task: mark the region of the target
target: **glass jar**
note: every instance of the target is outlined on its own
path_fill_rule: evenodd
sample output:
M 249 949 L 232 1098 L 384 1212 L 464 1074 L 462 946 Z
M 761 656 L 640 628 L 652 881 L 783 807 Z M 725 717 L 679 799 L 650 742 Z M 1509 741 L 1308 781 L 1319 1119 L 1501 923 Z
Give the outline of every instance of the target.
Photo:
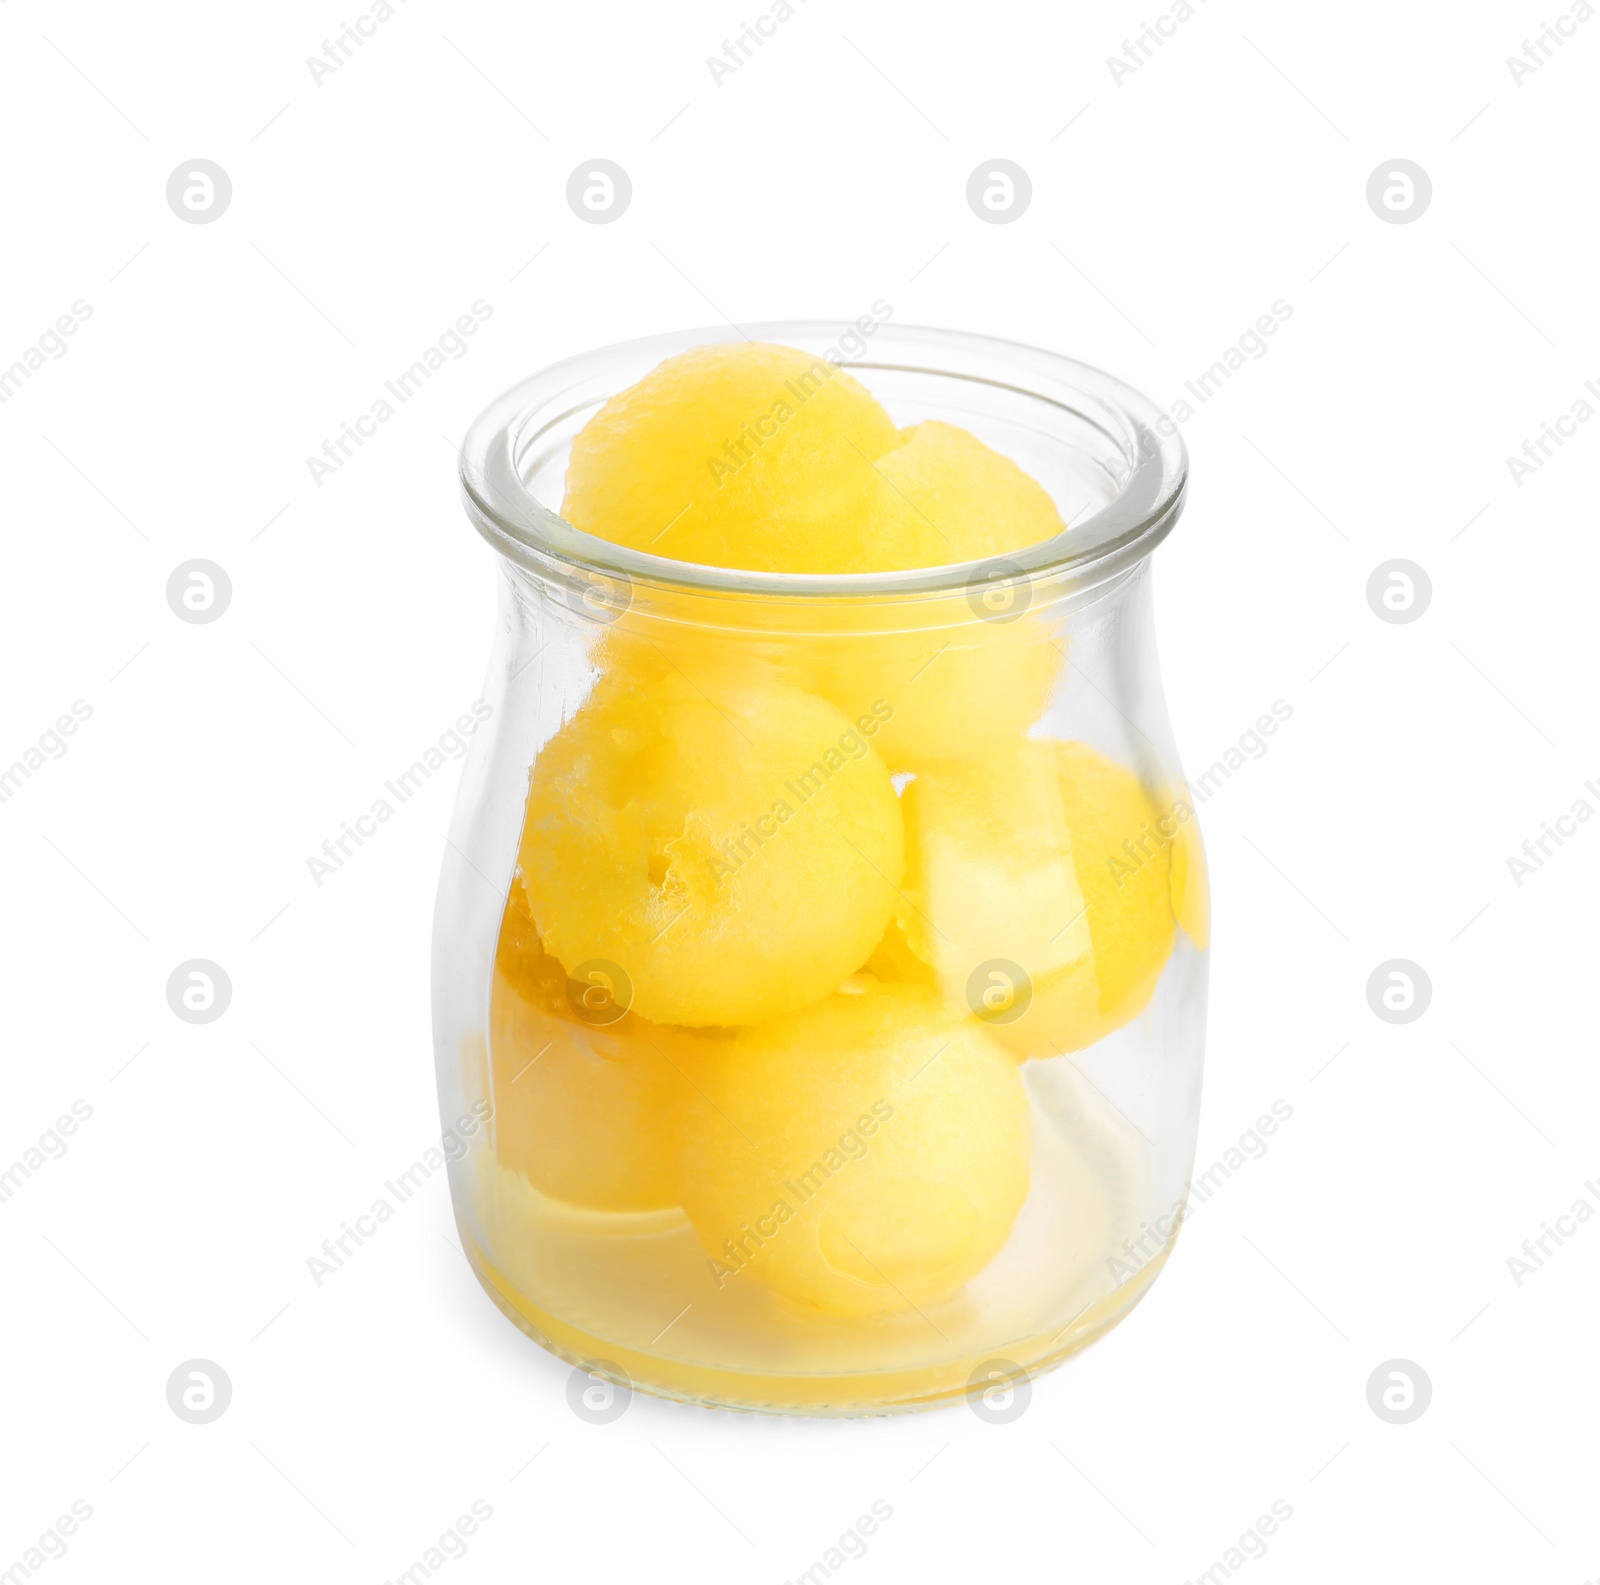
M 1158 672 L 1148 560 L 1183 508 L 1187 456 L 1170 418 L 1120 381 L 1054 354 L 972 335 L 878 324 L 870 340 L 818 323 L 751 326 L 751 336 L 814 354 L 818 381 L 846 362 L 901 426 L 936 417 L 964 427 L 1029 472 L 1054 498 L 1068 531 L 1001 561 L 883 574 L 780 574 L 693 565 L 589 536 L 558 516 L 571 440 L 600 404 L 670 356 L 729 335 L 693 332 L 617 346 L 551 367 L 495 401 L 466 438 L 461 473 L 468 517 L 500 554 L 499 619 L 485 696 L 490 711 L 468 754 L 438 892 L 433 963 L 434 1032 L 453 1201 L 466 1254 L 488 1293 L 516 1324 L 564 1360 L 661 1395 L 740 1408 L 816 1414 L 874 1413 L 932 1405 L 1052 1366 L 1117 1324 L 1164 1265 L 1184 1215 L 1196 1136 L 1205 1018 L 1208 891 L 1199 829 L 1172 743 Z

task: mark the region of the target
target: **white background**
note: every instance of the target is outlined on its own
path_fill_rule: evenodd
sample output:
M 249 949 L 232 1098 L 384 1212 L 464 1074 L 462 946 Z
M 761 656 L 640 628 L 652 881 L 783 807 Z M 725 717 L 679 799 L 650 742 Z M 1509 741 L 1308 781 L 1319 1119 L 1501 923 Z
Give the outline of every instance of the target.
M 1594 423 L 1519 487 L 1504 460 L 1598 380 L 1592 145 L 1600 18 L 1518 86 L 1505 62 L 1557 5 L 1208 2 L 1119 87 L 1105 61 L 1160 4 L 913 6 L 810 0 L 719 87 L 705 64 L 755 5 L 561 7 L 410 0 L 320 86 L 305 64 L 359 4 L 78 6 L 0 3 L 1 366 L 82 298 L 93 316 L 0 410 L 4 765 L 80 698 L 93 716 L 0 810 L 6 1012 L 0 1167 L 81 1098 L 94 1116 L 0 1208 L 0 1570 L 79 1498 L 94 1514 L 43 1572 L 51 1580 L 392 1580 L 476 1498 L 494 1510 L 445 1579 L 783 1581 L 802 1572 L 876 1498 L 894 1510 L 846 1579 L 1191 1580 L 1278 1498 L 1294 1510 L 1248 1578 L 1572 1582 L 1600 1574 L 1593 1445 L 1600 1224 L 1587 1224 L 1519 1287 L 1506 1261 L 1600 1177 L 1593 983 L 1600 828 L 1588 824 L 1518 888 L 1505 861 L 1596 779 Z M 1200 1159 L 1212 1160 L 1279 1097 L 1294 1119 L 1203 1209 L 1147 1300 L 1109 1339 L 1042 1381 L 1014 1424 L 985 1425 L 966 1406 L 885 1421 L 813 1423 L 739 1417 L 638 1398 L 613 1425 L 586 1425 L 567 1407 L 567 1371 L 499 1317 L 458 1254 L 442 1175 L 320 1290 L 305 1261 L 438 1134 L 426 975 L 432 895 L 456 776 L 439 776 L 320 890 L 305 862 L 479 695 L 493 615 L 492 556 L 460 514 L 452 451 L 475 412 L 523 374 L 588 347 L 681 326 L 796 316 L 853 318 L 884 297 L 896 317 L 1033 341 L 1112 369 L 1167 403 L 1279 298 L 1293 318 L 1191 423 L 1192 504 L 1157 562 L 1158 620 L 1171 715 L 1192 774 L 1281 698 L 1293 719 L 1204 809 L 1215 884 L 1213 1010 Z M 320 488 L 304 461 L 481 297 L 494 311 L 469 348 Z M 635 196 L 616 224 L 584 225 L 564 201 L 568 173 L 594 156 L 621 163 Z M 1434 1000 L 1420 1021 L 1394 1028 L 1368 1010 L 1366 977 L 1393 956 L 1425 966 Z M 174 965 L 201 956 L 227 968 L 234 1000 L 215 1024 L 179 1022 L 164 995 Z M 964 201 L 969 172 L 998 156 L 1030 172 L 1032 206 L 1011 225 L 982 224 Z M 1366 578 L 1392 556 L 1425 566 L 1434 594 L 1422 620 L 1389 626 L 1368 609 Z M 229 172 L 232 204 L 214 224 L 181 224 L 164 200 L 169 172 L 201 156 Z M 227 1414 L 195 1427 L 168 1410 L 167 1376 L 194 1356 L 219 1362 L 234 1386 Z M 1414 224 L 1383 224 L 1364 197 L 1370 172 L 1399 156 L 1427 169 L 1434 199 Z M 1368 1409 L 1367 1377 L 1396 1356 L 1422 1365 L 1434 1388 L 1426 1415 L 1396 1427 Z M 194 556 L 228 570 L 232 606 L 210 626 L 175 619 L 165 581 Z

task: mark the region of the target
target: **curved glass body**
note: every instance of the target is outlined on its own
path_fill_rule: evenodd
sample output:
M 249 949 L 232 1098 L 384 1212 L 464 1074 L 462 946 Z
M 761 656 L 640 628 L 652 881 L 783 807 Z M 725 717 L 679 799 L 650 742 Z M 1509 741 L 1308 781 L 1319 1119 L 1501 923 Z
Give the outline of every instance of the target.
M 1153 637 L 1149 554 L 1182 509 L 1183 446 L 1138 394 L 1069 360 L 980 338 L 882 325 L 853 370 L 901 424 L 945 418 L 1013 458 L 1053 495 L 1069 530 L 1004 562 L 879 575 L 757 574 L 688 565 L 592 540 L 556 517 L 570 439 L 605 398 L 713 331 L 618 347 L 545 372 L 489 409 L 463 449 L 468 514 L 502 554 L 498 626 L 485 696 L 491 712 L 465 764 L 436 910 L 433 1001 L 442 1118 L 463 1143 L 449 1170 L 463 1247 L 490 1295 L 517 1324 L 561 1357 L 659 1394 L 737 1407 L 804 1413 L 868 1413 L 933 1404 L 1057 1362 L 1116 1324 L 1157 1275 L 1180 1225 L 1198 1124 L 1209 912 L 1203 847 L 1168 729 Z M 755 333 L 838 360 L 827 327 L 787 324 Z

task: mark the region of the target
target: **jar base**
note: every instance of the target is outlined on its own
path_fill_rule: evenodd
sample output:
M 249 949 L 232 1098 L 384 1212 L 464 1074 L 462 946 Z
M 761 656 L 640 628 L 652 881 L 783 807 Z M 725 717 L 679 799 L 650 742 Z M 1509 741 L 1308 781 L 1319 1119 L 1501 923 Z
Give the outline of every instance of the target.
M 1052 1333 L 1010 1341 L 997 1348 L 907 1370 L 775 1375 L 723 1369 L 644 1352 L 583 1331 L 527 1300 L 491 1262 L 459 1215 L 456 1223 L 469 1265 L 494 1304 L 527 1336 L 561 1360 L 652 1396 L 706 1407 L 789 1416 L 842 1418 L 884 1416 L 947 1406 L 973 1393 L 972 1378 L 981 1362 L 999 1361 L 1020 1367 L 1030 1379 L 1055 1368 L 1117 1326 L 1143 1297 L 1170 1256 L 1176 1235 L 1126 1283 Z

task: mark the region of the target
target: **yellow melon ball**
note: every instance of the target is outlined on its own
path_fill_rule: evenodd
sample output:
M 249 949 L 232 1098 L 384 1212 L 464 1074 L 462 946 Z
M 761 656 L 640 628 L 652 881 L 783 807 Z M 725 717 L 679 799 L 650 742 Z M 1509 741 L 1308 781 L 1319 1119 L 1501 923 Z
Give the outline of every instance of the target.
M 1054 745 L 1023 739 L 991 758 L 920 772 L 903 791 L 902 806 L 906 830 L 906 873 L 895 919 L 912 954 L 932 967 L 948 1007 L 1006 1024 L 1027 1016 L 1026 987 L 1087 964 L 1091 951 L 1091 928 L 1077 874 Z M 1019 1010 L 1007 998 L 1007 988 L 1024 996 Z
M 1086 909 L 1092 951 L 1093 993 L 1077 970 L 1035 980 L 1029 1012 L 1012 1023 L 993 1026 L 996 1037 L 1022 1057 L 1045 1057 L 1081 1049 L 1137 1016 L 1148 1003 L 1172 949 L 1175 933 L 1170 876 L 1172 843 L 1180 826 L 1172 811 L 1163 809 L 1135 774 L 1080 742 L 1054 744 L 1074 869 Z
M 874 634 L 844 634 L 814 643 L 816 687 L 849 715 L 874 710 L 883 720 L 876 747 L 892 770 L 918 770 L 925 766 L 979 758 L 1004 749 L 1042 716 L 1065 658 L 1043 614 L 1029 613 L 1005 623 L 977 619 L 964 597 L 942 602 L 952 625 Z
M 1181 821 L 1171 852 L 1171 880 L 1173 912 L 1178 922 L 1199 950 L 1207 949 L 1210 937 L 1210 887 L 1204 844 L 1186 788 L 1171 801 L 1173 815 Z
M 1028 1102 L 1016 1065 L 975 1022 L 952 1018 L 928 989 L 911 985 L 883 985 L 862 974 L 807 1010 L 714 1040 L 687 1040 L 680 1056 L 686 1079 L 680 1124 L 679 1197 L 710 1257 L 709 1272 L 718 1285 L 758 1281 L 798 1302 L 836 1316 L 867 1316 L 924 1308 L 949 1296 L 984 1268 L 1002 1247 L 1029 1189 L 1031 1144 Z
M 642 1212 L 676 1205 L 670 1118 L 678 1075 L 653 1041 L 650 1027 L 609 1000 L 592 980 L 582 985 L 571 983 L 559 962 L 546 953 L 536 931 L 520 879 L 513 882 L 503 921 L 492 984 L 490 1018 L 491 1135 L 500 1165 L 521 1175 L 543 1194 L 579 1207 L 612 1212 Z
M 1042 715 L 1065 657 L 1044 614 L 1027 608 L 1032 589 L 1019 576 L 985 580 L 985 588 L 923 608 L 916 630 L 840 637 L 818 645 L 818 688 L 852 715 L 881 699 L 891 711 L 878 747 L 892 769 L 917 769 L 923 764 L 977 757 L 1019 736 Z M 909 540 L 917 546 L 915 566 L 990 560 L 1063 533 L 1066 527 L 1050 495 L 1015 463 L 957 426 L 929 421 L 901 432 L 904 443 L 876 461 L 888 493 L 878 496 L 877 531 L 896 543 Z
M 934 420 L 900 431 L 901 445 L 878 458 L 876 468 L 889 490 L 874 501 L 889 519 L 878 530 L 893 541 L 908 539 L 921 548 L 917 565 L 931 566 L 999 557 L 1061 534 L 1066 527 L 1049 493 L 1016 463 L 957 426 Z
M 697 348 L 667 360 L 633 386 L 608 400 L 574 438 L 562 513 L 574 526 L 617 543 L 684 561 L 768 571 L 858 572 L 916 565 L 914 530 L 875 505 L 885 489 L 872 463 L 900 442 L 899 432 L 873 397 L 851 376 L 813 354 L 771 344 L 729 343 Z
M 694 1026 L 743 1024 L 797 1010 L 835 987 L 870 955 L 890 916 L 903 868 L 903 831 L 898 801 L 887 771 L 864 734 L 824 701 L 748 668 L 689 678 L 676 668 L 645 676 L 612 673 L 541 751 L 532 772 L 520 861 L 535 924 L 547 948 L 575 979 L 594 969 L 618 982 L 621 998 L 645 1020 Z

